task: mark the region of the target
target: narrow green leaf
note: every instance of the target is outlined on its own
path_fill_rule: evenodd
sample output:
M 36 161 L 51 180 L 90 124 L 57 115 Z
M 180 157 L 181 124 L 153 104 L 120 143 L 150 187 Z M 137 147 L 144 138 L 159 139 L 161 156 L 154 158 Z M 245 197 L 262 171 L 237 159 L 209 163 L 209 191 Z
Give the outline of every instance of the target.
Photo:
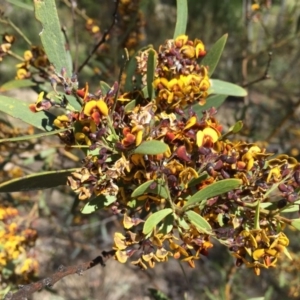
M 264 297 L 257 297 L 253 298 L 249 298 L 246 300 L 263 300 L 266 298 Z
M 283 209 L 279 212 L 284 213 L 299 212 L 300 210 L 299 206 L 300 202 L 300 201 L 297 201 L 295 202 L 291 205 L 287 205 L 286 208 Z
M 26 135 L 17 137 L 2 139 L 0 139 L 0 143 L 11 142 L 21 141 L 34 139 L 43 137 L 48 136 L 55 135 L 61 132 L 63 132 L 71 129 L 69 128 L 63 128 L 65 129 L 61 129 L 48 132 L 38 133 L 40 134 Z
M 37 113 L 33 113 L 29 108 L 28 104 L 24 101 L 17 99 L 0 95 L 0 111 L 13 117 L 21 120 L 28 124 L 33 126 L 41 130 L 46 131 L 50 131 L 54 129 L 52 124 L 56 117 L 48 111 L 42 111 Z
M 154 213 L 148 218 L 144 224 L 143 229 L 143 233 L 146 235 L 150 233 L 165 217 L 171 213 L 172 213 L 172 209 L 170 208 L 165 208 L 167 209 L 163 209 Z
M 69 103 L 76 111 L 80 111 L 82 108 L 81 104 L 79 102 L 76 98 L 75 96 L 71 95 L 64 95 L 67 99 Z
M 204 57 L 201 62 L 201 64 L 208 67 L 208 74 L 210 78 L 212 74 L 213 74 L 216 67 L 217 66 L 225 46 L 228 36 L 228 34 L 225 34 L 215 43 Z
M 177 0 L 176 3 L 177 3 L 177 7 L 176 24 L 173 38 L 176 39 L 179 35 L 183 35 L 186 34 L 186 30 L 188 17 L 188 7 L 187 0 Z
M 36 86 L 36 83 L 35 83 L 29 79 L 25 79 L 23 80 L 12 80 L 5 83 L 1 86 L 0 87 L 0 92 L 3 92 L 8 91 L 12 89 L 14 89 L 28 87 Z
M 183 217 L 179 217 L 177 221 L 179 225 L 182 229 L 189 230 L 190 226 L 189 225 L 185 220 Z
M 210 225 L 202 216 L 195 212 L 191 210 L 190 210 L 186 212 L 186 214 L 189 220 L 192 224 L 196 226 L 196 228 L 203 232 L 207 233 L 211 233 L 211 229 L 212 229 Z
M 101 209 L 110 205 L 116 201 L 116 196 L 108 195 L 102 195 L 102 194 L 90 200 L 84 207 L 81 211 L 82 214 L 89 214 Z
M 170 233 L 173 228 L 174 218 L 173 214 L 168 214 L 170 215 L 167 215 L 161 227 L 160 227 L 158 231 L 164 234 L 166 234 Z
M 33 11 L 34 9 L 32 5 L 33 4 L 24 3 L 24 0 L 20 1 L 22 0 L 6 0 L 6 2 L 8 2 L 18 7 L 23 8 L 28 10 Z
M 100 81 L 100 88 L 103 95 L 105 95 L 109 92 L 111 88 L 106 82 L 102 81 Z
M 239 187 L 241 184 L 241 180 L 237 179 L 224 179 L 211 184 L 199 191 L 191 197 L 188 200 L 186 204 L 183 208 L 187 208 L 189 206 L 193 204 L 195 204 L 210 198 L 223 194 L 232 190 Z
M 130 101 L 127 105 L 126 103 L 125 109 L 125 113 L 128 113 L 132 111 L 136 105 L 136 100 L 134 100 Z
M 224 225 L 223 216 L 224 218 L 224 213 L 219 213 L 217 217 L 217 220 L 220 227 L 223 227 Z
M 149 140 L 151 141 L 146 141 L 141 143 L 141 144 L 132 152 L 136 154 L 153 155 L 161 154 L 167 151 L 168 149 L 168 145 L 163 142 L 155 140 Z
M 260 228 L 260 202 L 259 200 L 255 202 L 257 202 L 257 203 L 255 211 L 254 220 L 254 229 L 259 230 Z
M 59 22 L 55 0 L 39 1 L 41 0 L 33 0 L 36 19 L 41 22 L 42 26 L 42 30 L 40 36 L 43 46 L 49 60 L 54 66 L 57 72 L 60 72 L 62 68 L 66 68 L 67 75 L 70 77 L 72 72 L 72 63 L 70 59 L 70 53 L 66 49 L 65 43 L 66 43 L 64 36 L 62 32 L 60 22 Z
M 145 86 L 142 90 L 143 97 L 147 99 L 148 97 L 149 99 L 149 95 L 147 86 Z
M 208 178 L 209 176 L 206 172 L 202 174 L 199 177 L 195 178 L 194 178 L 188 183 L 188 187 L 190 188 L 200 183 L 204 180 Z
M 291 222 L 292 220 L 291 224 L 293 227 L 300 231 L 300 219 L 299 218 L 297 219 L 292 219 Z
M 192 107 L 193 111 L 195 112 L 198 117 L 202 118 L 202 115 L 203 111 L 210 109 L 212 107 L 218 108 L 226 99 L 229 96 L 225 95 L 211 95 L 206 99 L 206 103 L 202 106 L 197 103 L 193 104 Z
M 126 72 L 126 78 L 124 88 L 125 91 L 132 91 L 133 86 L 132 82 L 132 78 L 136 70 L 137 66 L 137 62 L 135 57 L 137 54 L 136 52 L 135 55 L 132 57 L 127 65 Z
M 240 131 L 243 127 L 243 122 L 241 121 L 237 121 L 233 126 L 233 127 L 228 130 L 231 131 L 234 133 L 236 133 Z
M 234 96 L 239 97 L 243 97 L 247 96 L 247 91 L 243 88 L 235 84 L 220 80 L 215 79 L 211 79 L 211 86 L 208 92 L 210 94 L 216 94 Z
M 154 49 L 150 49 L 148 52 L 147 69 L 147 87 L 148 95 L 151 101 L 154 94 L 153 92 L 154 90 L 153 84 L 155 72 L 156 64 L 156 53 Z
M 151 297 L 153 297 L 154 300 L 170 300 L 165 294 L 158 290 L 156 289 L 150 288 L 147 290 L 149 290 Z
M 168 197 L 168 191 L 167 191 L 163 180 L 150 180 L 146 182 L 145 182 L 135 189 L 131 195 L 131 198 L 135 198 L 145 194 L 147 193 L 151 193 L 156 194 L 160 196 L 165 199 L 169 198 Z
M 77 170 L 75 167 L 74 169 L 70 169 L 54 171 L 50 171 L 37 173 L 28 175 L 18 178 L 7 181 L 0 184 L 0 192 L 6 192 L 27 191 L 34 190 L 51 188 L 67 184 L 67 177 L 71 175 L 71 173 Z

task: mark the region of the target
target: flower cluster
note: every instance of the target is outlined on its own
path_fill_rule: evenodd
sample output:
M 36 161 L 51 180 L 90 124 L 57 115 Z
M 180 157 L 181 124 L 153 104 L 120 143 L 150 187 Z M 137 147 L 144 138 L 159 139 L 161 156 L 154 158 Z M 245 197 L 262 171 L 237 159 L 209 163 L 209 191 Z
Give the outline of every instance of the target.
M 26 50 L 23 55 L 23 61 L 20 63 L 16 65 L 17 69 L 16 79 L 22 79 L 31 78 L 32 76 L 31 71 L 31 67 L 33 67 L 37 70 L 45 70 L 50 67 L 50 64 L 48 59 L 42 47 L 36 46 L 31 46 L 31 50 Z
M 140 11 L 141 0 L 135 0 L 131 1 L 125 0 L 120 0 L 118 8 L 118 14 L 121 20 L 117 24 L 118 35 L 122 38 L 122 47 L 127 48 L 130 54 L 133 54 L 136 48 L 139 46 L 140 42 L 144 40 L 144 31 L 145 23 L 144 16 L 141 10 Z M 132 30 L 128 30 L 129 27 Z
M 0 206 L 0 245 L 1 249 L 0 256 L 0 271 L 3 282 L 14 277 L 15 282 L 21 282 L 28 281 L 37 274 L 39 265 L 37 261 L 30 253 L 30 249 L 34 246 L 37 236 L 37 232 L 30 228 L 26 228 L 23 224 L 22 226 L 21 218 L 17 209 L 10 207 Z
M 226 133 L 222 135 L 223 128 L 216 118 L 216 110 L 211 102 L 211 108 L 198 113 L 194 110 L 204 104 L 209 92 L 210 82 L 208 69 L 198 61 L 207 53 L 201 40 L 190 41 L 187 36 L 180 36 L 173 40 L 168 40 L 156 51 L 148 49 L 138 54 L 136 76 L 140 76 L 145 85 L 142 89 L 120 93 L 117 81 L 111 88 L 107 86 L 94 94 L 90 93 L 88 85 L 75 91 L 82 104 L 81 111 L 71 110 L 54 121 L 55 127 L 67 129 L 61 137 L 68 147 L 82 147 L 86 155 L 82 166 L 68 178 L 68 184 L 81 200 L 91 199 L 83 210 L 90 212 L 100 208 L 110 208 L 113 214 L 123 214 L 123 225 L 125 233 L 116 232 L 114 238 L 115 259 L 123 263 L 130 259 L 132 263 L 142 268 L 153 267 L 156 262 L 162 262 L 171 257 L 185 261 L 193 268 L 200 255 L 206 255 L 213 245 L 212 240 L 216 240 L 228 247 L 236 259 L 236 265 L 245 264 L 259 274 L 261 268 L 274 267 L 281 252 L 290 258 L 287 248 L 289 241 L 282 231 L 287 220 L 279 215 L 282 210 L 293 207 L 298 197 L 300 182 L 300 165 L 296 160 L 286 155 L 274 157 L 256 144 L 228 140 Z M 151 60 L 154 59 L 153 70 L 149 70 Z M 152 73 L 154 82 L 149 84 L 149 78 Z M 274 202 L 274 195 L 281 198 Z
M 0 63 L 3 59 L 3 57 L 5 57 L 10 49 L 15 40 L 15 37 L 13 35 L 9 35 L 6 33 L 2 35 L 2 43 L 0 45 Z

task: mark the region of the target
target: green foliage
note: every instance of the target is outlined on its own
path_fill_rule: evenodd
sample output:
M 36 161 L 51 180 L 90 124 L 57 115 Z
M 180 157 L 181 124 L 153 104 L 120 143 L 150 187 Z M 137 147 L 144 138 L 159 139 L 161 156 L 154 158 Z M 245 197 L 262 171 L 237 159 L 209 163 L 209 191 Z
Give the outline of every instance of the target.
M 211 79 L 212 86 L 209 92 L 212 94 L 228 95 L 238 97 L 243 97 L 247 96 L 247 91 L 239 86 L 236 85 L 231 83 L 220 80 L 215 79 Z
M 0 86 L 0 92 L 3 92 L 8 91 L 13 89 L 24 88 L 29 87 L 36 86 L 36 83 L 31 80 L 27 79 L 23 79 L 25 80 L 12 80 Z
M 10 97 L 0 95 L 0 110 L 6 114 L 23 121 L 28 124 L 34 126 L 34 127 L 43 131 L 48 131 L 53 130 L 53 122 L 55 117 L 52 113 L 47 111 L 43 111 L 38 114 L 34 114 L 29 110 L 28 105 L 24 100 L 17 99 Z
M 172 213 L 172 209 L 171 208 L 168 208 L 155 212 L 148 218 L 144 224 L 143 228 L 143 232 L 146 236 L 147 235 L 152 232 L 159 223 L 167 216 Z
M 226 179 L 219 181 L 212 184 L 202 189 L 196 193 L 191 197 L 188 200 L 183 209 L 187 209 L 190 205 L 193 205 L 201 202 L 207 199 L 223 194 L 236 188 L 240 185 L 241 185 L 241 181 L 237 179 Z
M 158 180 L 150 180 L 142 184 L 134 190 L 132 194 L 131 195 L 132 198 L 134 198 L 138 197 L 147 193 L 150 193 L 158 195 L 165 199 L 169 198 L 168 197 L 168 192 L 166 189 L 165 185 L 164 180 L 160 179 Z
M 148 289 L 150 293 L 154 300 L 169 300 L 169 299 L 165 294 L 158 290 L 156 289 L 150 288 Z
M 217 66 L 220 59 L 226 43 L 228 36 L 228 34 L 225 34 L 214 44 L 208 52 L 206 56 L 203 58 L 202 63 L 204 65 L 208 67 L 209 76 L 210 76 L 214 73 L 215 69 Z
M 67 178 L 69 175 L 77 169 L 68 169 L 66 170 L 50 171 L 27 175 L 23 177 L 14 179 L 4 182 L 0 184 L 0 192 L 5 193 L 9 192 L 24 191 L 43 189 L 51 188 L 66 184 Z
M 66 42 L 63 35 L 57 13 L 57 9 L 56 7 L 55 0 L 50 0 L 46 1 L 34 1 L 34 5 L 35 13 L 37 19 L 42 25 L 42 29 L 40 35 L 41 40 L 44 48 L 49 60 L 54 66 L 59 73 L 64 67 L 68 75 L 71 76 L 72 70 L 72 62 L 70 54 L 66 49 Z
M 188 17 L 188 5 L 187 0 L 177 0 L 177 11 L 176 24 L 174 33 L 173 37 L 175 40 L 178 36 L 186 34 L 186 29 Z
M 115 202 L 116 201 L 116 197 L 115 196 L 105 195 L 100 195 L 96 197 L 87 202 L 84 207 L 81 211 L 82 214 L 89 214 L 93 213 L 98 210 L 108 206 Z
M 196 226 L 196 228 L 202 232 L 210 234 L 212 233 L 211 230 L 212 229 L 210 225 L 202 216 L 191 210 L 190 211 L 186 211 L 185 213 L 187 216 L 189 221 Z
M 156 54 L 155 50 L 151 49 L 148 51 L 147 70 L 147 88 L 148 96 L 151 100 L 153 98 L 154 92 L 153 83 L 155 74 L 156 62 Z
M 152 140 L 150 141 L 146 141 L 142 143 L 135 149 L 133 153 L 137 154 L 150 155 L 156 155 L 161 154 L 167 151 L 168 149 L 168 145 L 162 142 L 156 140 Z

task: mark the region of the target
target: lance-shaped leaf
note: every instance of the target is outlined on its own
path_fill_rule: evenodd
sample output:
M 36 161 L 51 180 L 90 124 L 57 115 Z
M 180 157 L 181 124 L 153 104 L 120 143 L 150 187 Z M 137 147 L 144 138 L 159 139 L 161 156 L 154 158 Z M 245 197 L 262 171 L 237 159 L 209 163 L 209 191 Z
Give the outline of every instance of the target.
M 210 109 L 212 107 L 218 108 L 226 99 L 229 96 L 225 95 L 211 95 L 206 99 L 206 103 L 203 105 L 201 105 L 198 103 L 193 104 L 192 107 L 193 110 L 199 118 L 202 118 L 202 115 L 203 111 Z M 187 111 L 189 108 L 186 110 Z
M 297 219 L 292 219 L 291 222 L 292 220 L 291 224 L 293 227 L 300 231 L 300 219 L 299 218 Z
M 180 35 L 184 35 L 186 32 L 187 23 L 188 17 L 188 7 L 187 0 L 177 0 L 177 7 L 176 24 L 173 38 L 175 39 L 176 38 Z
M 109 92 L 111 88 L 106 82 L 102 81 L 100 81 L 100 88 L 103 95 L 105 95 Z
M 168 197 L 168 192 L 166 189 L 165 184 L 163 180 L 150 180 L 146 182 L 145 182 L 135 189 L 131 195 L 132 198 L 135 198 L 145 194 L 150 193 L 156 194 L 160 196 L 165 199 L 169 198 Z
M 55 135 L 62 132 L 69 130 L 71 129 L 69 128 L 64 128 L 62 129 L 56 130 L 48 132 L 45 132 L 37 134 L 29 135 L 25 135 L 17 137 L 10 138 L 0 139 L 0 143 L 8 142 L 12 142 L 28 140 L 39 138 L 47 136 Z
M 49 60 L 54 66 L 57 72 L 61 72 L 62 68 L 66 68 L 67 73 L 70 78 L 72 71 L 72 63 L 69 51 L 66 50 L 65 39 L 61 29 L 60 22 L 59 22 L 55 0 L 39 1 L 41 0 L 33 0 L 36 19 L 41 22 L 42 26 L 42 30 L 40 36 L 43 46 Z
M 240 121 L 238 121 L 228 130 L 231 131 L 234 133 L 236 133 L 240 131 L 243 127 L 243 123 L 240 119 Z
M 215 43 L 204 57 L 201 62 L 201 64 L 208 67 L 208 74 L 210 78 L 216 67 L 217 66 L 223 51 L 228 37 L 228 34 L 225 34 Z
M 211 184 L 202 189 L 189 198 L 183 209 L 185 209 L 189 206 L 200 202 L 213 197 L 223 194 L 232 190 L 239 187 L 242 183 L 241 180 L 237 179 L 224 179 Z
M 128 92 L 134 90 L 134 88 L 135 88 L 139 89 L 141 85 L 141 76 L 140 74 L 136 74 L 137 64 L 136 56 L 140 53 L 139 52 L 144 50 L 148 48 L 148 46 L 145 48 L 143 48 L 139 51 L 135 53 L 134 54 L 129 61 L 126 68 L 126 78 L 124 87 L 124 91 Z M 133 77 L 135 77 L 134 83 L 133 81 Z
M 173 214 L 170 214 L 165 217 L 164 221 L 158 231 L 164 234 L 168 234 L 173 228 L 174 218 Z
M 170 300 L 170 298 L 169 298 L 162 292 L 158 290 L 153 288 L 149 288 L 148 290 L 150 294 L 153 298 L 155 300 Z
M 45 131 L 49 131 L 53 130 L 53 122 L 56 117 L 48 111 L 43 111 L 36 113 L 34 113 L 29 109 L 28 104 L 24 101 L 17 99 L 0 95 L 0 111 L 13 117 L 21 120 L 28 124 L 33 126 L 41 130 Z
M 148 218 L 144 224 L 143 231 L 144 234 L 146 235 L 150 233 L 166 216 L 172 213 L 172 209 L 170 208 L 165 208 L 167 209 L 163 209 L 154 213 Z
M 215 79 L 211 79 L 210 82 L 211 82 L 211 86 L 209 90 L 208 91 L 209 94 L 216 94 L 233 96 L 240 97 L 244 97 L 247 95 L 247 91 L 243 88 L 235 84 L 228 82 L 220 80 Z
M 136 100 L 133 100 L 131 101 L 127 104 L 125 106 L 125 113 L 129 113 L 130 112 L 135 108 L 136 104 Z
M 188 219 L 192 224 L 196 226 L 197 229 L 203 232 L 207 233 L 211 233 L 211 229 L 212 229 L 210 225 L 202 216 L 195 212 L 191 210 L 189 211 L 187 211 L 186 214 L 188 218 Z
M 33 11 L 33 7 L 32 4 L 25 3 L 24 0 L 20 1 L 22 0 L 5 0 L 8 2 L 18 7 L 26 9 L 30 11 Z
M 151 101 L 154 94 L 154 89 L 153 84 L 155 72 L 156 64 L 156 54 L 155 50 L 151 49 L 148 51 L 147 70 L 147 87 L 148 95 Z
M 133 153 L 137 154 L 150 155 L 154 155 L 161 154 L 167 151 L 168 149 L 168 145 L 163 142 L 155 140 L 149 140 L 151 141 L 146 141 L 141 143 L 133 152 Z
M 101 209 L 110 205 L 116 201 L 116 196 L 110 195 L 104 195 L 102 194 L 90 200 L 84 207 L 81 211 L 82 214 L 89 214 Z
M 82 106 L 79 101 L 75 96 L 71 95 L 65 95 L 64 93 L 64 95 L 68 101 L 71 106 L 77 111 L 80 111 L 82 107 Z
M 24 191 L 44 189 L 56 187 L 62 185 L 67 185 L 67 177 L 71 175 L 71 173 L 77 170 L 75 167 L 74 169 L 70 169 L 54 171 L 50 171 L 37 173 L 28 175 L 18 178 L 7 181 L 0 184 L 0 192 L 9 192 Z
M 1 86 L 0 87 L 0 92 L 3 92 L 8 91 L 14 89 L 28 87 L 36 86 L 36 83 L 32 81 L 29 79 L 26 79 L 22 80 L 12 80 L 5 83 Z

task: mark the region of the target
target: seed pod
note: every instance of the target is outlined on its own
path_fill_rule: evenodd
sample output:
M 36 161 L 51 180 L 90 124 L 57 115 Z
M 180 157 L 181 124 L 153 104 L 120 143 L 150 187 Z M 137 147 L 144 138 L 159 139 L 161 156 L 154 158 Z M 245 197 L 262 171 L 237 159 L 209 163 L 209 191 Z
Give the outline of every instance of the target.
M 288 190 L 287 186 L 283 183 L 279 184 L 278 187 L 279 191 L 284 192 L 288 192 Z
M 290 193 L 292 194 L 288 195 L 287 200 L 291 203 L 295 202 L 298 198 L 298 194 L 296 193 Z
M 230 178 L 230 175 L 225 171 L 223 170 L 225 169 L 221 169 L 221 174 L 224 179 L 226 179 Z
M 300 185 L 300 172 L 298 169 L 294 174 L 294 178 L 297 184 Z
M 282 199 L 280 199 L 277 203 L 277 208 L 280 209 L 286 206 L 287 202 L 288 201 L 284 198 Z

